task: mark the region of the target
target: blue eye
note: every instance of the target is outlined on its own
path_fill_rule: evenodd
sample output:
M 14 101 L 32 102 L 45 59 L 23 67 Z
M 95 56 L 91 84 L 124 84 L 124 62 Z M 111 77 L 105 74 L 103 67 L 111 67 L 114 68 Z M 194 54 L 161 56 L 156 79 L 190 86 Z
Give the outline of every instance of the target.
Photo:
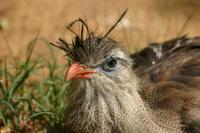
M 118 62 L 116 59 L 113 58 L 109 60 L 102 64 L 101 69 L 102 67 L 103 71 L 107 72 L 111 72 L 111 71 L 115 70 L 116 66 L 117 66 Z

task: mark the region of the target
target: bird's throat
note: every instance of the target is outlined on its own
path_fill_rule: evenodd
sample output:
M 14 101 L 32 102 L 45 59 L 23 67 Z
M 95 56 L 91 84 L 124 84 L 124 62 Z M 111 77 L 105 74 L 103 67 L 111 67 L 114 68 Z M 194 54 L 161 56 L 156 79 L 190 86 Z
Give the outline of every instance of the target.
M 180 131 L 179 128 L 171 128 L 162 126 L 166 119 L 169 115 L 165 112 L 163 115 L 158 109 L 158 112 L 151 110 L 150 108 L 144 101 L 136 90 L 136 88 L 139 89 L 138 85 L 133 84 L 131 89 L 127 89 L 128 91 L 116 88 L 114 92 L 113 88 L 109 93 L 109 89 L 104 93 L 99 91 L 101 90 L 88 87 L 87 89 L 80 88 L 74 89 L 71 99 L 73 99 L 70 104 L 71 104 L 71 110 L 66 119 L 70 122 L 65 122 L 72 125 L 80 132 L 86 132 L 86 131 L 94 133 L 112 133 L 113 129 L 120 133 L 132 133 L 133 131 L 137 133 L 181 133 L 181 129 Z M 89 86 L 89 82 L 86 81 L 86 86 Z M 168 121 L 170 125 L 175 123 Z M 85 84 L 84 82 L 80 84 Z

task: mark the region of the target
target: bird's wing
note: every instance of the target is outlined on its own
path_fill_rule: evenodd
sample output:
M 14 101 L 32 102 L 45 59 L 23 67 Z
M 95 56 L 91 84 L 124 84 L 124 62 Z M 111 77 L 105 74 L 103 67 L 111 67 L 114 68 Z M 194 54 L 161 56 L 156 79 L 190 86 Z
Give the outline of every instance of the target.
M 168 81 L 174 81 L 181 82 L 194 87 L 196 86 L 200 87 L 200 82 L 199 84 L 195 81 L 200 81 L 200 37 L 195 37 L 197 38 L 187 39 L 189 38 L 184 38 L 184 40 L 177 40 L 175 44 L 174 43 L 172 48 L 166 50 L 166 51 L 162 52 L 162 57 L 153 65 L 147 67 L 138 73 L 138 76 L 145 79 L 155 83 L 157 82 Z M 169 44 L 167 43 L 163 43 L 165 44 L 161 45 L 163 48 Z M 189 82 L 186 81 L 191 81 Z
M 135 70 L 142 81 L 147 81 L 149 85 L 145 89 L 141 91 L 144 98 L 149 97 L 149 93 L 151 95 L 149 99 L 152 104 L 152 108 L 160 108 L 171 109 L 181 114 L 182 120 L 185 126 L 185 130 L 191 133 L 200 133 L 200 37 L 193 38 L 189 39 L 184 37 L 177 40 L 168 47 L 169 43 L 163 43 L 162 48 L 169 47 L 162 54 L 162 56 L 157 61 L 154 65 L 150 65 L 146 67 L 141 66 L 137 72 L 137 67 Z
M 138 73 L 143 72 L 147 69 L 157 64 L 163 60 L 164 55 L 169 52 L 185 44 L 185 41 L 189 39 L 186 38 L 186 36 L 182 36 L 182 37 L 174 39 L 161 43 L 153 43 L 149 44 L 149 46 L 138 52 L 131 54 L 130 56 L 133 62 L 133 69 L 137 71 Z

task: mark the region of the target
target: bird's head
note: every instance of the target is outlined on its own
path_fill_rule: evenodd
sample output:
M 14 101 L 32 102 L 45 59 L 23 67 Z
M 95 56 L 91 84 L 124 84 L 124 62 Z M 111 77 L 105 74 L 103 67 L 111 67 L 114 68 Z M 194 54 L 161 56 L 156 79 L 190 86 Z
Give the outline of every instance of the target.
M 69 48 L 68 44 L 62 40 L 60 44 L 61 48 L 67 48 L 66 52 L 68 56 L 72 59 L 72 61 L 66 72 L 65 77 L 66 80 L 71 80 L 72 84 L 76 86 L 72 88 L 78 88 L 80 87 L 86 89 L 90 86 L 94 89 L 98 90 L 102 90 L 107 91 L 106 85 L 111 90 L 117 88 L 113 86 L 120 86 L 130 82 L 132 82 L 133 77 L 133 73 L 131 68 L 132 62 L 127 51 L 120 46 L 118 42 L 110 38 L 98 36 L 93 35 L 95 34 L 91 34 L 86 38 L 88 39 L 82 40 L 76 36 L 74 40 L 71 48 Z
M 135 93 L 138 87 L 138 83 L 137 78 L 134 73 L 132 69 L 132 61 L 129 56 L 128 52 L 116 41 L 108 37 L 107 36 L 113 27 L 103 36 L 99 35 L 97 36 L 87 30 L 87 34 L 84 40 L 82 34 L 79 36 L 74 32 L 70 29 L 75 35 L 74 40 L 70 46 L 65 40 L 60 39 L 59 45 L 52 44 L 65 51 L 68 56 L 72 59 L 72 61 L 67 70 L 65 76 L 66 80 L 70 80 L 69 102 L 72 108 L 68 116 L 68 123 L 76 123 L 77 128 L 92 129 L 91 126 L 94 126 L 94 123 L 98 124 L 102 129 L 107 131 L 110 126 L 117 123 L 124 123 L 120 120 L 128 121 L 129 117 L 123 118 L 122 114 L 128 114 L 124 111 L 130 111 L 137 103 L 135 105 L 129 104 L 137 102 L 133 98 L 133 93 Z M 82 22 L 82 32 L 84 25 L 88 29 L 86 24 L 81 19 L 77 20 Z M 121 19 L 126 12 L 125 12 L 118 21 Z
M 67 56 L 68 56 L 73 60 L 69 67 L 65 75 L 65 80 L 71 80 L 74 88 L 83 88 L 87 89 L 90 86 L 96 90 L 102 90 L 106 91 L 106 88 L 113 90 L 117 87 L 121 86 L 121 87 L 126 84 L 132 84 L 136 78 L 131 68 L 132 66 L 132 61 L 129 56 L 128 52 L 122 47 L 120 46 L 118 42 L 106 36 L 115 28 L 115 27 L 120 21 L 126 13 L 126 10 L 118 20 L 108 31 L 105 35 L 96 35 L 92 32 L 90 32 L 88 27 L 86 23 L 81 19 L 75 20 L 67 27 L 75 36 L 73 40 L 71 45 L 62 39 L 61 38 L 58 47 L 66 52 Z M 71 28 L 76 22 L 80 22 L 82 24 L 81 31 L 80 35 L 76 34 Z M 85 28 L 86 29 L 86 33 L 85 37 L 83 37 Z
M 69 30 L 75 35 L 71 45 L 61 38 L 59 41 L 59 45 L 51 44 L 65 51 L 67 56 L 69 56 L 72 60 L 71 64 L 66 72 L 65 77 L 66 80 L 71 80 L 71 87 L 72 92 L 79 90 L 85 92 L 86 95 L 88 90 L 92 90 L 93 93 L 98 92 L 103 92 L 103 95 L 106 94 L 112 93 L 119 90 L 134 90 L 133 87 L 137 89 L 137 79 L 132 69 L 132 61 L 129 56 L 128 52 L 122 47 L 120 46 L 118 42 L 108 37 L 108 35 L 116 26 L 124 16 L 127 11 L 127 9 L 120 17 L 117 21 L 108 31 L 105 35 L 96 35 L 92 32 L 90 32 L 88 27 L 85 21 L 81 19 L 76 20 L 71 23 L 67 28 Z M 79 35 L 70 28 L 79 21 L 81 25 L 81 31 Z
M 104 126 L 108 127 L 107 126 L 114 123 L 119 123 L 118 121 L 123 117 L 122 114 L 127 114 L 122 111 L 130 111 L 129 102 L 132 102 L 132 97 L 138 87 L 138 82 L 136 77 L 132 69 L 132 62 L 127 51 L 119 45 L 119 43 L 109 38 L 103 38 L 99 36 L 95 36 L 91 35 L 85 41 L 79 42 L 80 40 L 76 38 L 75 39 L 72 49 L 68 50 L 67 54 L 71 57 L 72 61 L 65 75 L 66 80 L 71 80 L 69 95 L 69 101 L 71 105 L 75 108 L 73 113 L 71 117 L 75 120 L 79 119 L 80 124 L 85 124 L 78 128 L 84 127 L 89 129 L 93 129 L 89 126 L 92 123 L 99 123 L 104 124 L 101 128 Z M 63 40 L 61 45 L 67 45 Z
M 111 80 L 117 80 L 117 82 L 120 78 L 124 79 L 123 75 L 127 77 L 128 79 L 128 75 L 125 73 L 130 73 L 131 63 L 131 61 L 128 54 L 126 50 L 119 46 L 118 42 L 115 41 L 109 38 L 105 38 L 99 37 L 91 36 L 82 42 L 75 41 L 75 45 L 74 46 L 70 52 L 69 56 L 71 57 L 72 61 L 72 62 L 67 71 L 65 77 L 68 80 L 74 80 L 74 81 L 78 79 L 85 80 L 91 80 L 95 77 L 103 78 Z

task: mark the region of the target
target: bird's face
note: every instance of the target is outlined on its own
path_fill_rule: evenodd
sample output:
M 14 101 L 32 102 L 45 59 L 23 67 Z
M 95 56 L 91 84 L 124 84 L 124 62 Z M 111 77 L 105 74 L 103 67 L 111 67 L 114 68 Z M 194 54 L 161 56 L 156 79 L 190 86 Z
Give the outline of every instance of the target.
M 67 118 L 68 122 L 65 123 L 75 122 L 77 128 L 90 130 L 94 128 L 94 123 L 97 123 L 104 132 L 109 132 L 110 128 L 110 125 L 117 124 L 120 128 L 125 126 L 128 124 L 120 125 L 126 121 L 130 121 L 131 118 L 123 115 L 128 114 L 132 114 L 127 112 L 137 105 L 129 104 L 137 101 L 133 101 L 133 94 L 138 87 L 137 79 L 131 68 L 132 62 L 128 54 L 124 49 L 119 46 L 117 42 L 107 38 L 89 37 L 88 39 L 82 42 L 82 44 L 76 42 L 72 49 L 69 52 L 69 54 L 73 60 L 67 71 L 65 76 L 67 80 L 71 80 L 71 84 L 69 93 L 69 101 L 71 109 Z
M 131 69 L 131 61 L 126 51 L 119 46 L 117 42 L 112 40 L 113 39 L 104 38 L 92 37 L 85 41 L 84 41 L 82 46 L 81 47 L 77 47 L 75 46 L 72 50 L 72 54 L 71 56 L 73 60 L 72 64 L 71 64 L 66 73 L 65 78 L 68 80 L 72 80 L 73 87 L 74 89 L 79 88 L 85 89 L 92 88 L 96 90 L 103 90 L 101 91 L 113 90 L 120 87 L 125 88 L 121 86 L 127 83 L 132 82 L 133 77 L 133 73 Z

